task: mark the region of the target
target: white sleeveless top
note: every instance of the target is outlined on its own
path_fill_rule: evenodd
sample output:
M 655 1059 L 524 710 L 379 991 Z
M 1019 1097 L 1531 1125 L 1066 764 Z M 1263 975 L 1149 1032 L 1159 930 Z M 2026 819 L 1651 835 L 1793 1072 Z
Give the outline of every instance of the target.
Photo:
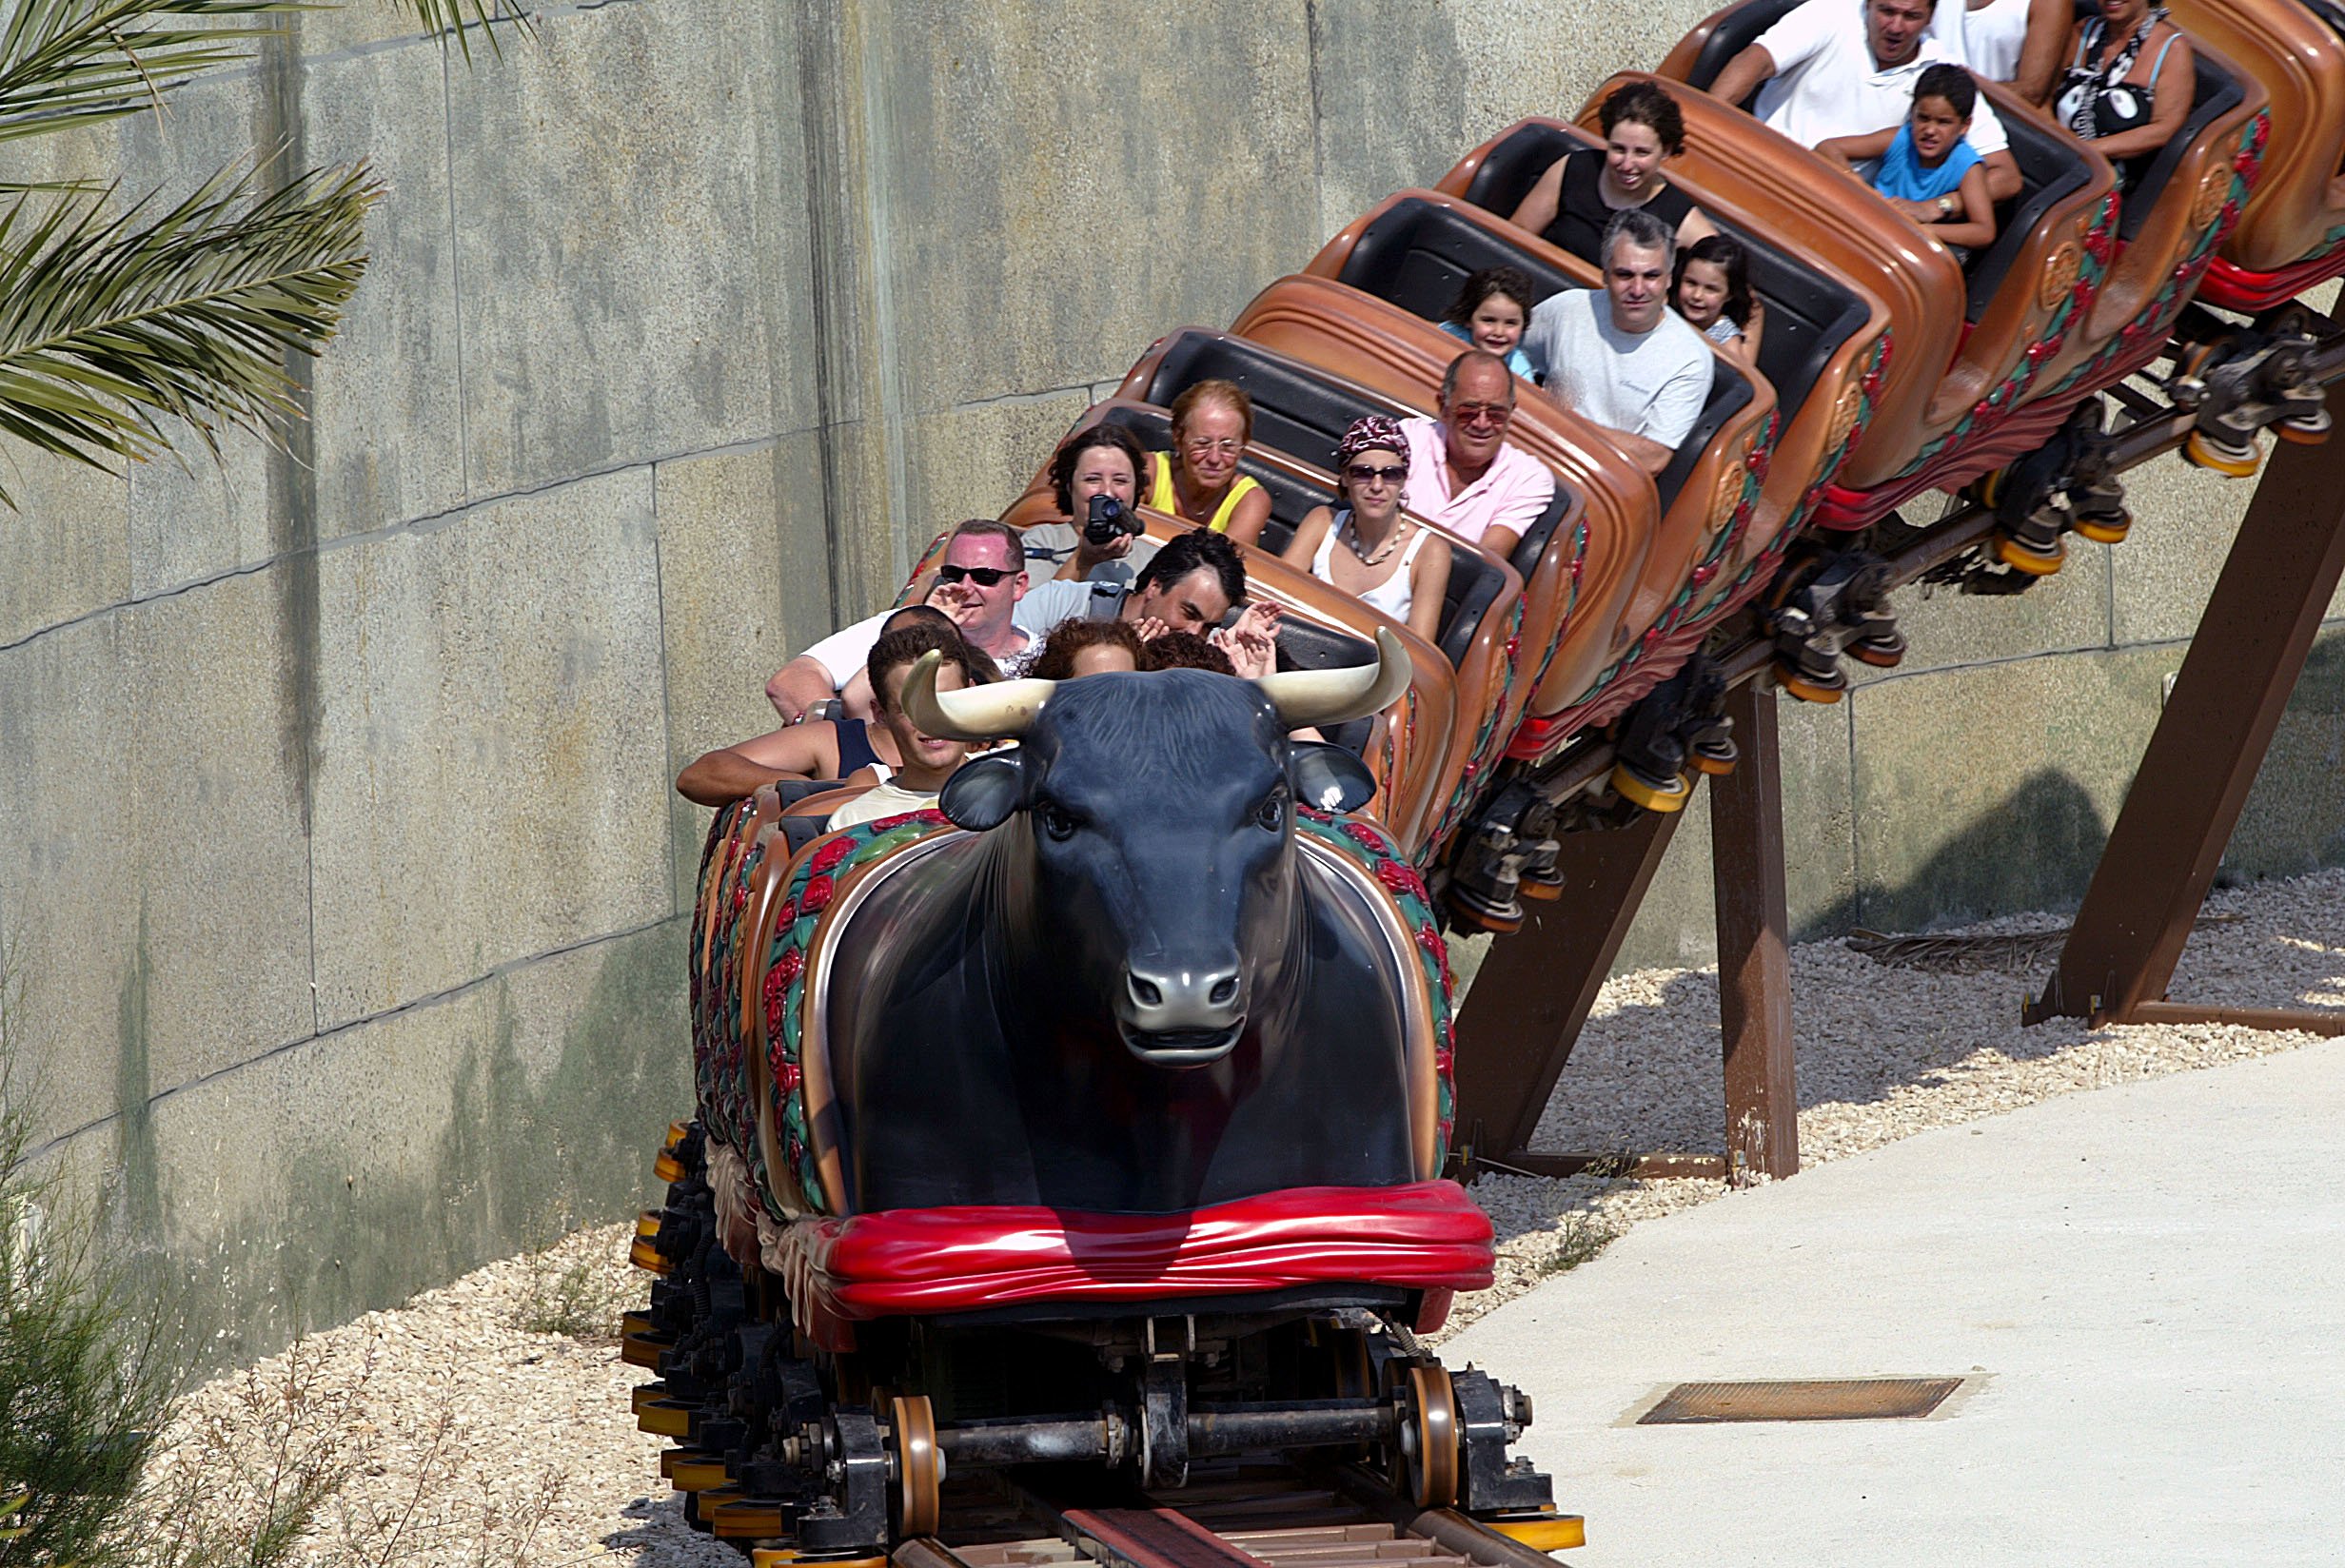
M 1413 560 L 1430 533 L 1419 525 L 1389 577 L 1376 586 L 1354 594 L 1355 598 L 1406 626 L 1412 604 L 1413 593 L 1411 576 Z M 1336 512 L 1311 561 L 1312 576 L 1336 586 L 1331 570 L 1331 557 L 1340 534 L 1351 516 L 1349 507 Z
M 2026 35 L 2030 0 L 1990 0 L 1989 5 L 1966 10 L 1962 20 L 1965 51 L 1970 68 L 1993 81 L 2007 83 L 2015 79 Z

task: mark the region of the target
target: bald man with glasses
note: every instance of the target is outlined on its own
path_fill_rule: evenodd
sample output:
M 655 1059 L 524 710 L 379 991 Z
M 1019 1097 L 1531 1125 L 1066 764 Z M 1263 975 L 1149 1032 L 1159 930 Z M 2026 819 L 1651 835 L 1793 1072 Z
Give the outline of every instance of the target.
M 1515 407 L 1514 379 L 1504 360 L 1484 350 L 1471 349 L 1452 361 L 1444 378 L 1437 419 L 1417 416 L 1400 421 L 1409 444 L 1409 508 L 1504 559 L 1554 500 L 1554 480 L 1544 464 L 1504 440 Z

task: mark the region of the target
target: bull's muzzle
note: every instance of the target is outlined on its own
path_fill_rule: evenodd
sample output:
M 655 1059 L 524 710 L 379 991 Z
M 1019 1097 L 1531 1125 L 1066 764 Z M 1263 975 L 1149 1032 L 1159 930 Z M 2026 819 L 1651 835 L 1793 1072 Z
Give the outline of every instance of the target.
M 1159 1067 L 1184 1068 L 1208 1065 L 1228 1055 L 1237 1043 L 1246 1019 L 1246 986 L 1236 964 L 1203 969 L 1158 969 L 1129 965 L 1118 1022 L 1127 1047 L 1141 1061 Z

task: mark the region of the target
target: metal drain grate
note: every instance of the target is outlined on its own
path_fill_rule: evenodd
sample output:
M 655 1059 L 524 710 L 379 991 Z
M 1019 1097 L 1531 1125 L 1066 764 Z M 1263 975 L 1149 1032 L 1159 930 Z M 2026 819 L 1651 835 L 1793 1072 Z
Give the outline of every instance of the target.
M 1637 1421 L 1637 1424 L 1920 1419 L 1932 1413 L 1963 1381 L 1958 1378 L 1696 1382 L 1680 1383 Z

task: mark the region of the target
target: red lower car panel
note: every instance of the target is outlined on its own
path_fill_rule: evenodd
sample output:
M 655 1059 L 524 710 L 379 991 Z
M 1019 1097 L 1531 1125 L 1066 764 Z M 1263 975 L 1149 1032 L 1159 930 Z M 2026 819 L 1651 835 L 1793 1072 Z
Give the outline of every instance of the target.
M 954 1313 L 1053 1302 L 1103 1302 L 1259 1293 L 1320 1284 L 1379 1284 L 1427 1292 L 1419 1328 L 1436 1327 L 1456 1289 L 1483 1289 L 1492 1281 L 1493 1248 L 1490 1221 L 1455 1182 L 1429 1181 L 1390 1187 L 1290 1189 L 1167 1216 L 1070 1213 L 1038 1206 L 959 1206 L 796 1220 L 783 1240 L 782 1272 L 799 1328 L 826 1349 L 850 1345 L 853 1322 L 879 1317 Z

